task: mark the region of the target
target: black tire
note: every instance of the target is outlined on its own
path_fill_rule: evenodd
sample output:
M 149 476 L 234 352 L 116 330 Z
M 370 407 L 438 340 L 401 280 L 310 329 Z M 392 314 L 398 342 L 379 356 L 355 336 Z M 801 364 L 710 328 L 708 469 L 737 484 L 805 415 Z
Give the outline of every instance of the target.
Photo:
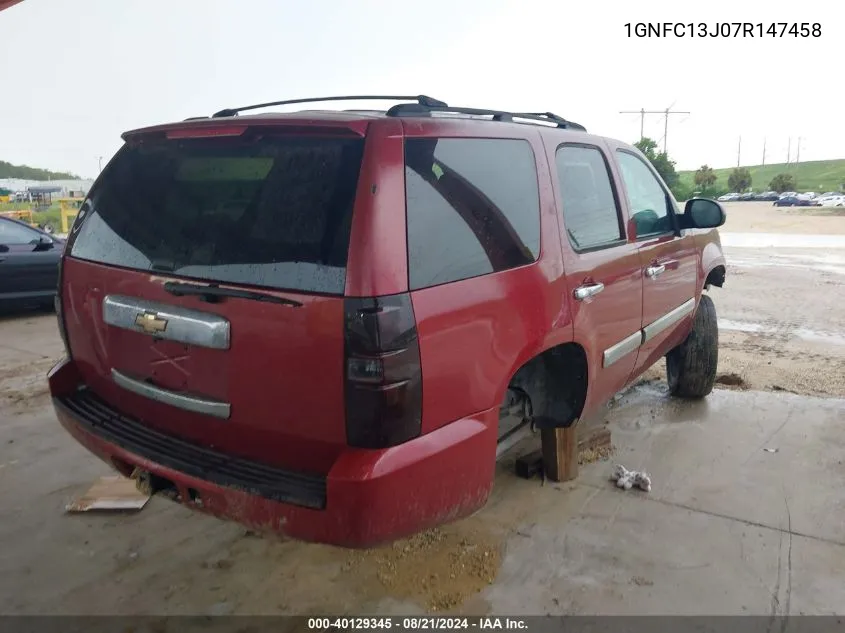
M 667 379 L 671 395 L 678 397 L 695 399 L 702 398 L 711 393 L 715 382 L 718 360 L 718 329 L 716 311 L 712 299 L 706 295 L 702 295 L 695 316 L 692 330 L 685 341 L 667 354 L 666 359 Z

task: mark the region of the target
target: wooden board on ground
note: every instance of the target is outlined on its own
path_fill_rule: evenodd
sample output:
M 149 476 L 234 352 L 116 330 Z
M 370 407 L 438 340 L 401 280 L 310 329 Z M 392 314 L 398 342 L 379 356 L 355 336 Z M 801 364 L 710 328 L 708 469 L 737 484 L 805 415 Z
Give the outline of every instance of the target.
M 577 433 L 577 451 L 573 460 L 575 464 L 575 472 L 563 472 L 559 474 L 572 476 L 571 478 L 577 477 L 577 464 L 582 461 L 582 456 L 587 457 L 596 454 L 603 455 L 611 451 L 611 434 L 609 429 L 603 426 L 586 433 L 577 432 L 575 427 L 570 427 L 572 435 Z M 543 448 L 530 452 L 517 458 L 515 465 L 516 474 L 523 478 L 531 478 L 538 474 L 543 473 Z M 547 439 L 556 447 L 557 439 L 554 434 L 567 430 L 565 429 L 552 429 L 543 432 L 553 435 Z M 546 473 L 549 479 L 556 481 L 565 481 L 568 479 L 556 479 L 552 474 Z M 583 461 L 595 461 L 590 458 Z
M 134 480 L 119 476 L 106 476 L 101 478 L 91 486 L 86 493 L 76 499 L 66 506 L 66 511 L 74 513 L 92 511 L 137 511 L 143 509 L 150 497 L 138 490 Z

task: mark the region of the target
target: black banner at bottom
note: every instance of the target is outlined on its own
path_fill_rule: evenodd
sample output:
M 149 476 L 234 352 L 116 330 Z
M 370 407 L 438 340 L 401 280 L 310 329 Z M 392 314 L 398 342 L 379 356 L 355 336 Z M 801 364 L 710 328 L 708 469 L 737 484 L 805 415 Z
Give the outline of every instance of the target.
M 377 632 L 398 631 L 521 631 L 527 633 L 839 633 L 845 633 L 845 616 L 544 616 L 417 616 L 161 616 L 0 616 L 0 633 L 194 633 L 282 633 L 306 631 L 370 631 Z

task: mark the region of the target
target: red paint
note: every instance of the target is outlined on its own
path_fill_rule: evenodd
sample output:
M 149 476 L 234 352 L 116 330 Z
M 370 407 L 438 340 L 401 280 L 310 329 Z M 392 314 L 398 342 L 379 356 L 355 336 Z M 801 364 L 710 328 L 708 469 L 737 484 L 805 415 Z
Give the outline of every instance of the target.
M 150 462 L 89 434 L 59 408 L 61 424 L 79 441 L 103 459 L 141 467 L 174 481 L 185 499 L 188 486 L 200 491 L 205 512 L 302 539 L 360 547 L 396 538 L 471 512 L 483 505 L 492 487 L 499 406 L 511 377 L 525 362 L 553 346 L 571 342 L 583 347 L 589 364 L 587 398 L 582 417 L 591 414 L 686 335 L 692 320 L 689 316 L 642 348 L 604 368 L 603 351 L 690 298 L 699 300 L 706 275 L 724 262 L 716 231 L 692 232 L 649 240 L 637 239 L 613 154 L 618 144 L 583 133 L 536 126 L 438 118 L 401 119 L 350 113 L 241 116 L 236 123 L 279 133 L 280 129 L 367 136 L 352 223 L 345 292 L 346 297 L 368 297 L 408 292 L 408 277 L 403 140 L 411 136 L 518 138 L 530 142 L 536 161 L 541 203 L 541 255 L 528 266 L 412 292 L 423 375 L 422 436 L 385 450 L 354 449 L 346 445 L 344 385 L 344 299 L 293 292 L 266 291 L 305 304 L 300 308 L 249 301 L 201 303 L 197 297 L 174 297 L 162 289 L 168 278 L 65 258 L 63 289 L 65 317 L 73 360 L 56 368 L 49 380 L 54 398 L 85 383 L 112 406 L 161 431 L 219 451 L 297 471 L 326 476 L 327 508 L 317 511 L 271 501 L 204 482 Z M 596 146 L 606 155 L 618 192 L 626 240 L 615 248 L 579 253 L 572 247 L 563 225 L 554 151 L 565 141 Z M 102 299 L 108 294 L 126 295 L 220 314 L 232 323 L 231 350 L 221 351 L 153 341 L 148 335 L 113 328 L 102 322 Z M 154 369 L 160 386 L 232 402 L 231 419 L 223 421 L 169 407 L 122 390 L 110 378 L 111 368 L 145 377 Z M 123 138 L 140 139 L 146 134 L 206 135 L 232 126 L 232 120 L 205 119 L 129 132 Z M 604 292 L 583 302 L 571 299 L 575 287 L 596 281 L 605 284 Z M 642 270 L 651 263 L 664 263 L 668 271 L 656 281 L 645 279 Z
M 173 481 L 184 500 L 190 499 L 188 488 L 199 491 L 202 507 L 192 504 L 193 508 L 223 518 L 230 519 L 257 530 L 278 532 L 297 539 L 329 543 L 349 547 L 370 547 L 470 514 L 484 504 L 492 487 L 495 460 L 478 457 L 492 456 L 495 450 L 498 407 L 457 421 L 441 429 L 396 447 L 384 450 L 345 449 L 336 458 L 327 474 L 327 508 L 320 511 L 274 502 L 233 489 L 218 486 L 159 465 L 132 454 L 89 433 L 61 409 L 57 409 L 59 421 L 72 436 L 94 454 L 111 465 L 120 464 L 125 475 L 137 467 Z M 74 389 L 81 377 L 76 363 L 57 364 L 49 376 L 51 393 L 60 395 Z

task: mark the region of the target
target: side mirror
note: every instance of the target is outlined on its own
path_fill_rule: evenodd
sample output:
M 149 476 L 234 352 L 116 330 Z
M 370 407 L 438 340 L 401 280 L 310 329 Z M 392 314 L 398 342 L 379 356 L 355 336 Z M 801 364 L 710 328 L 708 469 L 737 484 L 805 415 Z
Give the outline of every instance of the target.
M 726 214 L 721 204 L 711 199 L 703 198 L 694 198 L 686 201 L 684 212 L 682 218 L 682 228 L 695 228 L 699 229 L 714 228 L 722 226 L 726 220 Z
M 49 236 L 42 235 L 32 242 L 35 246 L 36 250 L 47 250 L 53 247 L 54 242 Z

